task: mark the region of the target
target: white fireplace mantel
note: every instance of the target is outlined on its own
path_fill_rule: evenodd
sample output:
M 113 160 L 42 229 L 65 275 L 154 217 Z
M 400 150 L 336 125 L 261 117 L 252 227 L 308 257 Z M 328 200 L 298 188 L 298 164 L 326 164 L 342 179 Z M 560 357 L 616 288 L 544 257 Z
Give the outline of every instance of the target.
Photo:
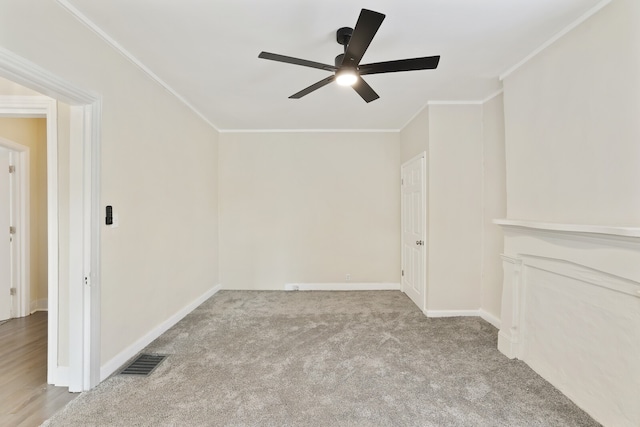
M 640 380 L 640 366 L 637 362 L 640 346 L 640 227 L 632 227 L 553 223 L 522 220 L 499 219 L 492 221 L 503 229 L 505 240 L 503 259 L 504 279 L 502 293 L 501 327 L 498 337 L 498 349 L 508 357 L 521 359 L 603 425 L 640 426 L 640 407 L 637 403 Z
M 567 234 L 597 235 L 614 237 L 633 238 L 640 239 L 640 227 L 602 226 L 604 225 L 578 224 L 555 223 L 524 220 L 502 219 L 494 219 L 492 222 L 507 229 L 515 228 L 533 231 L 553 232 Z

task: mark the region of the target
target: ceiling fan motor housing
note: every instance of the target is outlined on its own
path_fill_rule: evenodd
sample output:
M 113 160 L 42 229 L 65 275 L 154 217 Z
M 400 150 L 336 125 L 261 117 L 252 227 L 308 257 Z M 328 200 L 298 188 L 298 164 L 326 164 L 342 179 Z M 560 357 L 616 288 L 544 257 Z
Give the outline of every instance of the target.
M 339 29 L 338 28 L 336 35 L 336 39 L 339 44 L 344 46 L 346 50 L 346 48 L 353 33 L 353 28 L 347 27 L 343 27 Z
M 339 44 L 344 46 L 344 51 L 345 53 L 350 40 L 353 33 L 353 28 L 347 27 L 343 27 L 338 29 L 336 33 L 336 39 Z M 343 65 L 344 53 L 335 57 L 335 66 L 340 67 Z

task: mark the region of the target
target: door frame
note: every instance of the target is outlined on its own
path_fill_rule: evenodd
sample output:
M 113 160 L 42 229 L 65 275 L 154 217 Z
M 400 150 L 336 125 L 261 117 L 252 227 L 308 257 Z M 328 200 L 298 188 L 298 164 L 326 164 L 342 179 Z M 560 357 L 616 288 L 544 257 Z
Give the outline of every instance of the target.
M 30 301 L 30 187 L 29 179 L 30 173 L 29 161 L 30 157 L 30 148 L 11 140 L 0 137 L 0 146 L 10 151 L 13 159 L 12 165 L 16 166 L 15 177 L 16 181 L 14 199 L 16 203 L 12 213 L 15 219 L 13 224 L 16 228 L 13 251 L 15 257 L 14 266 L 16 278 L 14 283 L 16 287 L 16 301 L 12 303 L 11 318 L 28 316 L 31 312 Z M 4 103 L 0 100 L 0 117 L 8 117 L 1 113 Z
M 48 290 L 47 301 L 48 320 L 47 351 L 47 382 L 56 385 L 66 385 L 65 369 L 59 367 L 58 358 L 59 331 L 58 326 L 59 313 L 58 308 L 59 282 L 58 229 L 58 188 L 57 179 L 58 175 L 57 114 L 57 106 L 55 100 L 45 96 L 0 96 L 0 117 L 23 119 L 34 118 L 46 118 L 47 196 L 47 283 Z M 27 187 L 19 203 L 16 218 L 17 239 L 19 243 L 18 253 L 19 277 L 17 291 L 20 303 L 17 317 L 23 317 L 31 314 L 31 284 L 33 279 L 30 275 L 31 260 L 30 255 L 30 187 L 28 183 L 29 163 L 25 156 L 29 155 L 29 148 L 4 139 L 2 145 L 17 153 L 21 164 L 16 165 L 17 172 L 21 175 L 18 179 L 24 183 L 26 173 Z
M 422 299 L 420 309 L 426 315 L 428 296 L 428 276 L 427 272 L 428 268 L 429 251 L 428 236 L 428 202 L 428 155 L 425 150 L 417 155 L 401 164 L 400 169 L 400 176 L 402 180 L 402 172 L 404 167 L 417 160 L 422 159 L 423 163 L 422 186 L 422 194 L 423 228 L 422 226 L 423 233 L 424 263 L 421 278 L 423 289 Z M 401 263 L 402 269 L 405 265 L 404 258 L 404 207 L 402 201 L 402 181 L 401 182 L 400 194 L 401 228 L 400 232 L 401 238 L 400 247 Z M 404 279 L 401 275 L 400 285 L 403 293 L 405 292 L 404 285 Z
M 99 383 L 100 363 L 100 155 L 101 99 L 99 95 L 82 89 L 35 64 L 0 46 L 0 76 L 51 98 L 52 105 L 57 99 L 71 106 L 71 129 L 69 174 L 70 178 L 69 295 L 69 367 L 59 367 L 57 353 L 57 319 L 53 320 L 49 310 L 49 333 L 56 336 L 55 344 L 49 346 L 47 382 L 68 387 L 70 392 L 88 391 Z M 49 205 L 49 219 L 55 224 L 48 229 L 58 231 L 57 222 L 58 212 L 56 199 L 55 210 Z M 53 270 L 57 281 L 57 245 L 53 253 L 55 257 L 49 254 L 49 271 Z M 57 195 L 57 174 L 51 177 L 48 171 L 48 189 Z M 57 306 L 57 291 L 54 296 L 49 288 L 49 307 Z M 48 163 L 55 157 L 57 163 L 57 149 L 53 154 L 48 151 Z M 53 122 L 57 123 L 57 117 L 46 122 Z M 52 331 L 52 324 L 56 324 L 56 330 Z

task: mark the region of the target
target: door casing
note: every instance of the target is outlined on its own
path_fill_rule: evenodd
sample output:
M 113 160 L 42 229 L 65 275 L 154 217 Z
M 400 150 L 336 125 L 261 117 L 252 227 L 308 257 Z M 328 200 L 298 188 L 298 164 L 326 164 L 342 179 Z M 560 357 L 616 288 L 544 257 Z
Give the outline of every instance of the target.
M 69 367 L 62 367 L 57 365 L 57 314 L 53 320 L 53 312 L 49 310 L 49 334 L 56 337 L 56 342 L 49 341 L 48 356 L 48 382 L 52 384 L 65 385 L 73 392 L 88 390 L 99 384 L 100 362 L 100 210 L 99 204 L 101 99 L 99 95 L 86 91 L 4 48 L 0 47 L 0 76 L 50 97 L 45 106 L 34 99 L 24 100 L 35 97 L 0 97 L 0 114 L 47 114 L 47 137 L 50 137 L 49 124 L 58 123 L 55 111 L 56 99 L 71 105 L 70 178 L 70 206 L 69 325 Z M 49 277 L 58 277 L 58 249 L 49 247 Z M 57 233 L 57 198 L 54 206 L 48 202 L 48 216 L 49 230 Z M 57 173 L 53 177 L 48 170 L 48 192 L 57 194 Z M 49 307 L 57 306 L 57 285 L 55 294 L 49 286 Z M 54 159 L 57 168 L 57 152 L 48 149 L 48 166 Z

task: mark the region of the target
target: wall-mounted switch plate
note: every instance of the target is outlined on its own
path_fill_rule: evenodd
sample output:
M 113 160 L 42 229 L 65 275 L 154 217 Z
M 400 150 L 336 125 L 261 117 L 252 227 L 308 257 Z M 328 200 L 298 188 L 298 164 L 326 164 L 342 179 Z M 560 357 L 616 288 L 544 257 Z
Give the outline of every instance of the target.
M 106 211 L 105 224 L 108 225 L 112 225 L 113 223 L 113 209 L 111 205 L 107 205 L 106 207 Z

